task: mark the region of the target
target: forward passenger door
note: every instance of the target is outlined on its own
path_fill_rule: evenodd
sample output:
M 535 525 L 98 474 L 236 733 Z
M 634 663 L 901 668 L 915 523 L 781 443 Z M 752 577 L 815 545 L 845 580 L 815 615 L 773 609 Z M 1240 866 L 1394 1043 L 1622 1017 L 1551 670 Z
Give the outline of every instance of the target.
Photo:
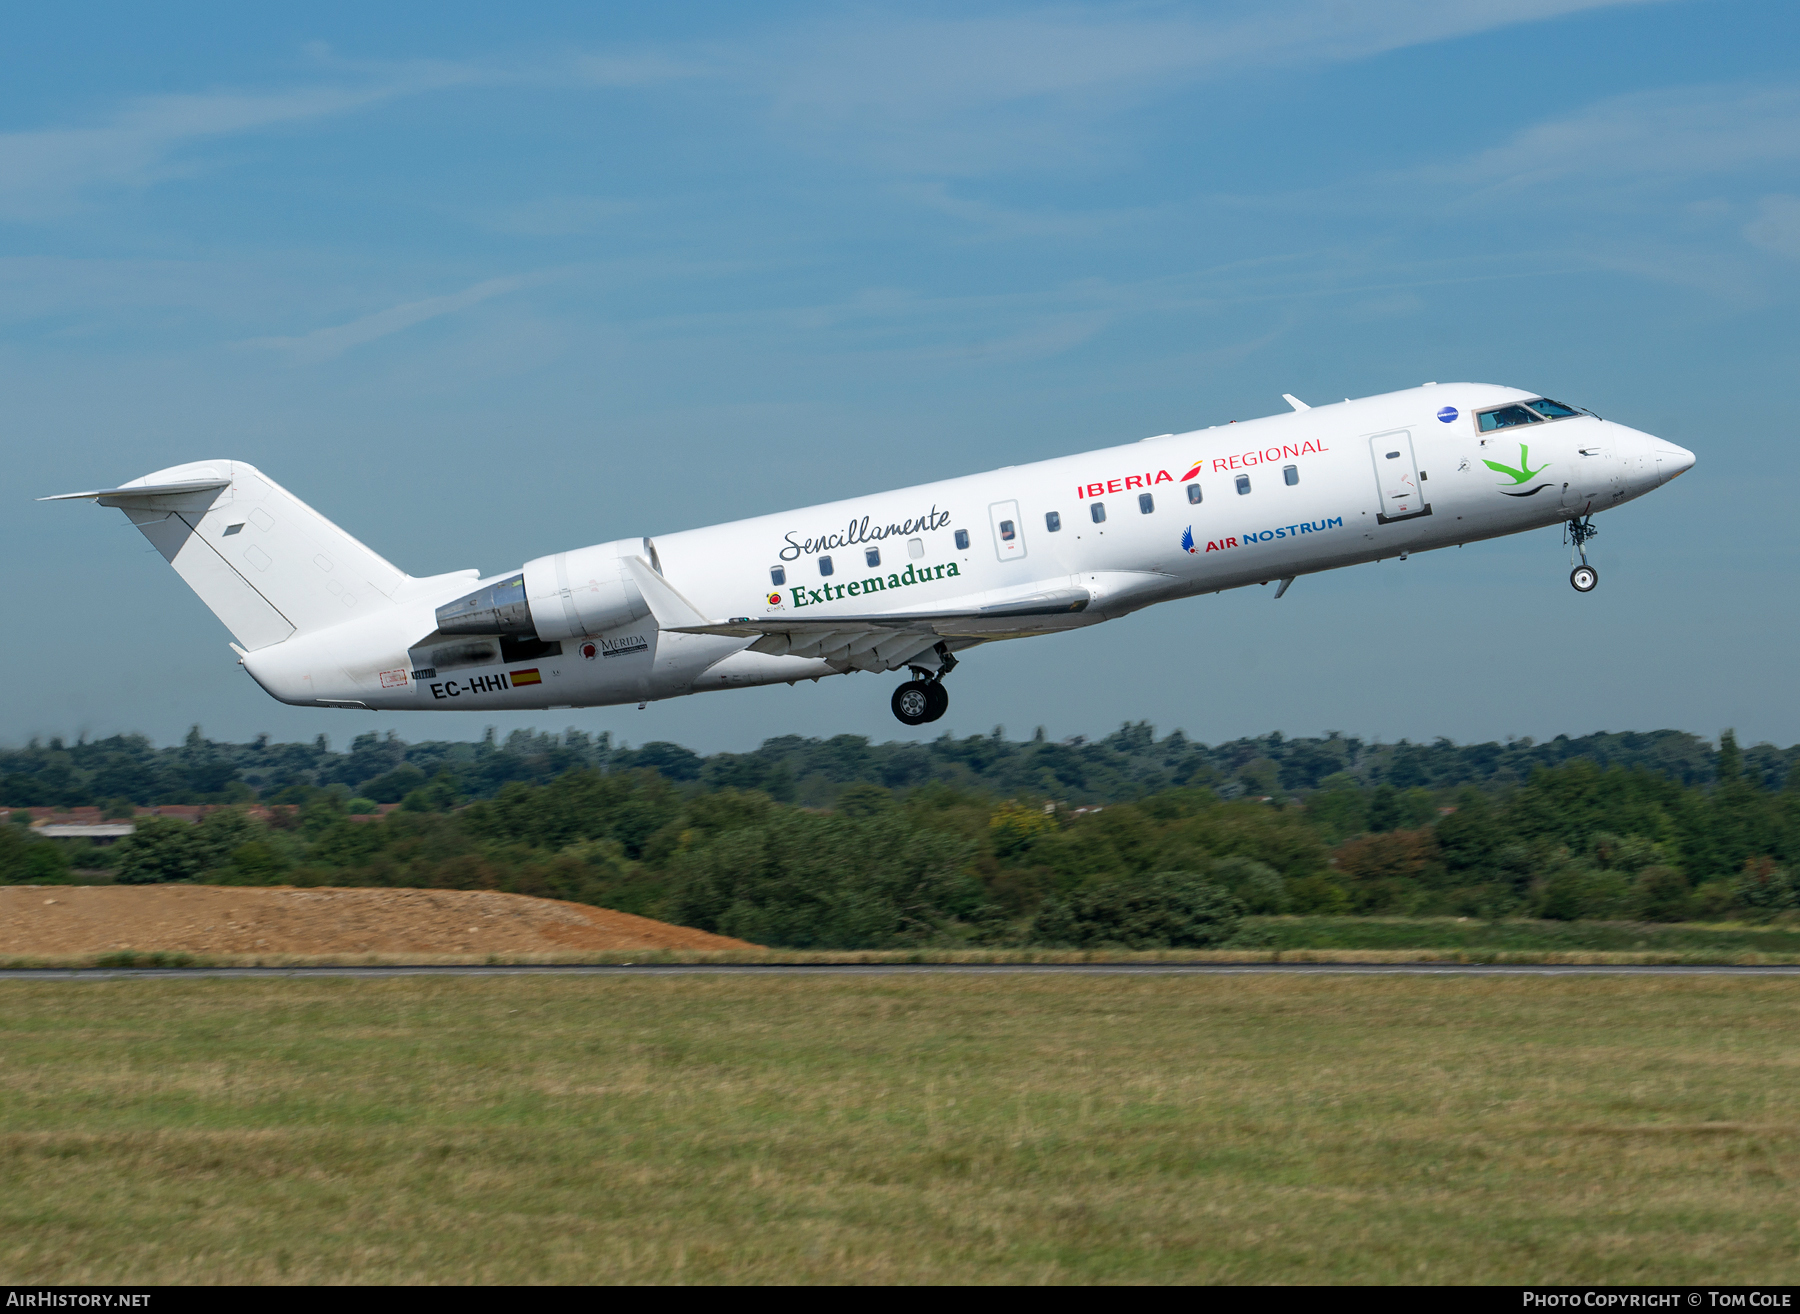
M 1380 494 L 1381 509 L 1377 518 L 1380 524 L 1430 513 L 1430 508 L 1423 498 L 1410 430 L 1398 430 L 1372 436 L 1369 442 Z

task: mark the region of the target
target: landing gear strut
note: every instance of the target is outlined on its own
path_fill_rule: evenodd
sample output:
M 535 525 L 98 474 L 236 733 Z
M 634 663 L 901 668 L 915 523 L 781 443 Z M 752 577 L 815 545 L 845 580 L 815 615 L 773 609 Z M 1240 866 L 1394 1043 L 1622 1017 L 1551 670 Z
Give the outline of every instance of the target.
M 935 672 L 916 666 L 911 668 L 915 678 L 900 685 L 892 695 L 891 706 L 896 718 L 910 727 L 936 721 L 944 715 L 948 707 L 948 695 L 941 680 L 958 663 L 942 643 L 935 650 L 942 663 Z
M 1571 541 L 1581 558 L 1581 563 L 1572 570 L 1570 580 L 1572 587 L 1580 593 L 1591 592 L 1598 584 L 1598 571 L 1587 563 L 1585 544 L 1600 531 L 1591 524 L 1591 515 L 1571 518 L 1566 527 L 1566 541 Z

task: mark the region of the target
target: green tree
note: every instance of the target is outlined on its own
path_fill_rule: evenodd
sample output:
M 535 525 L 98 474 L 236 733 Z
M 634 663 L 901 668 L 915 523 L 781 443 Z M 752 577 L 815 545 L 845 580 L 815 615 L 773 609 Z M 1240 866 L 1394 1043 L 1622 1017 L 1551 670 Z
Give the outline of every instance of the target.
M 980 901 L 980 886 L 959 871 L 971 847 L 954 837 L 914 827 L 897 815 L 859 819 L 792 811 L 760 827 L 722 832 L 711 843 L 682 852 L 673 861 L 669 916 L 678 922 L 763 944 L 796 947 L 886 947 L 927 943 L 959 913 L 972 912 Z
M 124 884 L 151 884 L 194 880 L 211 865 L 215 852 L 197 825 L 171 818 L 149 817 L 137 823 L 134 833 L 119 843 L 115 881 Z
M 1030 924 L 1031 941 L 1057 947 L 1089 948 L 1114 945 L 1130 949 L 1206 947 L 1227 943 L 1238 933 L 1243 906 L 1222 887 L 1191 872 L 1161 872 L 1144 879 L 1106 883 L 1047 900 Z
M 68 878 L 68 864 L 65 856 L 57 844 L 35 836 L 24 826 L 0 825 L 0 883 L 64 883 Z

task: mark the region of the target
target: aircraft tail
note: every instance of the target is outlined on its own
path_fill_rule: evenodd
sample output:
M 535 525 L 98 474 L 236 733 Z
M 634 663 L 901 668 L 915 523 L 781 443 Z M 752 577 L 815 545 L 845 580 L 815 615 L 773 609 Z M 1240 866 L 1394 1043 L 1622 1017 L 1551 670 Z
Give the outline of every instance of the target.
M 251 651 L 282 642 L 294 634 L 323 629 L 391 605 L 409 577 L 250 465 L 241 461 L 213 460 L 167 468 L 118 487 L 42 500 L 88 500 L 122 509 L 245 648 Z

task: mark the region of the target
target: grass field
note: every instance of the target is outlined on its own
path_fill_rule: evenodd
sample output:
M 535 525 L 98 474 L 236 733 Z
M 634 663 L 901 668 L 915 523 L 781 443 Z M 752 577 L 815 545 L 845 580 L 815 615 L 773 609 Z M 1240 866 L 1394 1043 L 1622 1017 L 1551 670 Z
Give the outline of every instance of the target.
M 1245 941 L 1232 949 L 1131 951 L 1122 949 L 966 948 L 931 947 L 905 950 L 821 950 L 751 949 L 738 951 L 558 949 L 540 953 L 300 953 L 269 949 L 253 953 L 123 950 L 100 953 L 33 953 L 0 951 L 0 968 L 77 967 L 161 967 L 345 963 L 812 962 L 1069 962 L 1092 961 L 1395 961 L 1800 964 L 1800 929 L 1789 925 L 1542 921 L 1521 919 L 1486 921 L 1466 918 L 1312 917 L 1285 916 L 1244 918 Z
M 1788 925 L 1653 923 L 1614 921 L 1483 920 L 1466 918 L 1438 918 L 1293 916 L 1246 918 L 1247 925 L 1273 949 L 1369 950 L 1432 949 L 1451 951 L 1665 953 L 1686 956 L 1712 956 L 1724 961 L 1744 953 L 1791 959 L 1800 954 L 1800 931 Z
M 1789 1282 L 1800 1280 L 1800 981 L 1778 978 L 689 978 L 144 980 L 0 983 L 0 1280 L 11 1283 L 836 1281 Z

